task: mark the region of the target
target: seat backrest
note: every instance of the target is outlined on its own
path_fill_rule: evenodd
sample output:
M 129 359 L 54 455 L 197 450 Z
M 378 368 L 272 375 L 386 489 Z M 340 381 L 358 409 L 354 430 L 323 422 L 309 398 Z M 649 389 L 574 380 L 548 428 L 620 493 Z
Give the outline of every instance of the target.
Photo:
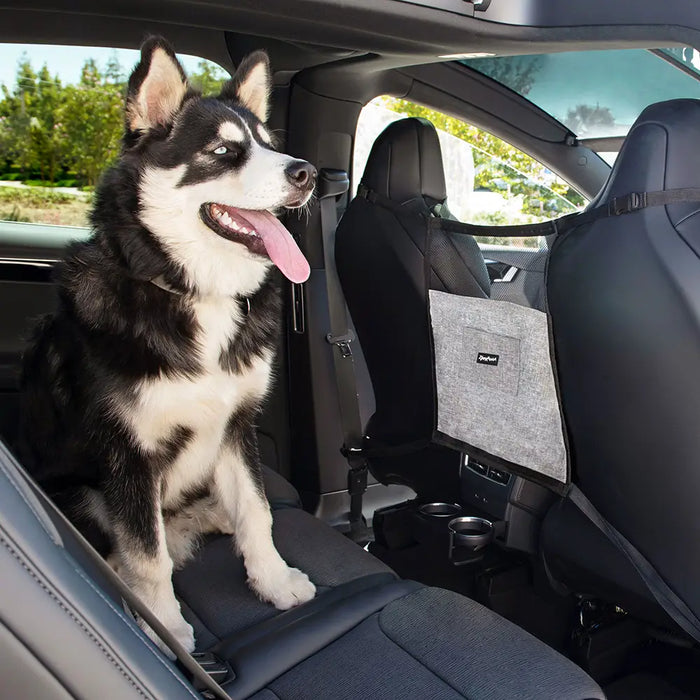
M 351 202 L 337 229 L 335 255 L 339 277 L 367 364 L 375 393 L 376 410 L 365 431 L 373 440 L 392 446 L 430 438 L 433 427 L 433 383 L 425 283 L 425 217 L 432 215 L 437 205 L 445 205 L 446 191 L 441 152 L 437 134 L 432 124 L 425 119 L 407 118 L 390 124 L 378 138 L 371 151 L 362 180 L 365 187 L 399 205 L 398 211 L 358 196 Z M 431 266 L 436 288 L 481 297 L 489 297 L 490 282 L 482 254 L 472 237 L 444 238 L 441 244 L 452 253 Z
M 696 554 L 700 528 L 700 203 L 684 203 L 649 208 L 625 216 L 606 218 L 568 232 L 553 244 L 548 273 L 548 295 L 563 413 L 568 430 L 575 480 L 600 513 L 650 561 L 657 571 L 694 612 L 700 616 L 700 558 Z M 700 186 L 700 100 L 676 100 L 647 107 L 632 128 L 608 180 L 595 205 L 628 193 Z

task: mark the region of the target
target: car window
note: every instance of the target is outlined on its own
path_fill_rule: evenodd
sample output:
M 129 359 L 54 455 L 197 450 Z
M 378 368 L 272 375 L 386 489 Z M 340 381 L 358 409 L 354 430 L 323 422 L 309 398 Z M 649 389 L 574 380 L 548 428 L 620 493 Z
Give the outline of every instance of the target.
M 538 161 L 493 135 L 472 125 L 419 104 L 387 96 L 380 96 L 363 107 L 357 127 L 353 166 L 353 192 L 357 188 L 374 140 L 389 123 L 408 116 L 424 117 L 436 125 L 441 146 L 445 173 L 448 205 L 453 215 L 463 222 L 496 226 L 539 222 L 555 218 L 581 209 L 587 202 L 578 192 Z M 507 238 L 495 236 L 479 240 L 484 244 L 542 247 L 545 241 L 538 239 Z
M 0 44 L 0 221 L 46 224 L 68 227 L 86 227 L 93 190 L 101 174 L 117 158 L 123 126 L 123 102 L 127 78 L 139 56 L 138 51 L 94 47 Z M 179 56 L 190 76 L 191 83 L 205 92 L 214 92 L 228 76 L 222 68 L 211 62 L 194 56 Z M 32 226 L 23 226 L 19 230 L 28 237 L 32 235 Z
M 653 49 L 632 49 L 566 52 L 553 54 L 488 57 L 464 59 L 461 63 L 490 77 L 526 98 L 561 122 L 584 142 L 588 141 L 609 162 L 613 161 L 621 141 L 644 108 L 655 102 L 677 98 L 700 98 L 700 52 L 690 47 Z

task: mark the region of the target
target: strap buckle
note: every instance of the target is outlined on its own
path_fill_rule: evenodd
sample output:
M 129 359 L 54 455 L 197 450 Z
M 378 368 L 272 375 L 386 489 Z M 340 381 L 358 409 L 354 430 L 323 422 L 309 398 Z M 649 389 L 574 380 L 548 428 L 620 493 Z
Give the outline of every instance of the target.
M 345 335 L 334 336 L 330 333 L 326 334 L 326 339 L 329 344 L 336 346 L 339 350 L 343 358 L 352 357 L 353 353 L 352 352 L 351 343 L 355 338 L 354 334 L 349 330 Z
M 192 656 L 202 669 L 205 672 L 218 684 L 222 684 L 236 677 L 230 665 L 211 652 L 193 652 Z M 206 698 L 211 698 L 215 700 L 215 696 L 194 678 L 194 685 L 201 693 Z
M 347 488 L 348 492 L 351 497 L 361 495 L 365 493 L 367 489 L 368 475 L 368 468 L 366 467 L 355 469 L 351 469 L 348 471 Z
M 630 213 L 647 207 L 647 192 L 632 192 L 623 196 L 613 198 L 608 205 L 608 212 L 610 216 L 617 216 Z
M 340 450 L 341 454 L 345 457 L 352 471 L 359 471 L 367 468 L 367 462 L 363 448 L 359 447 L 348 447 L 344 444 Z
M 367 490 L 368 472 L 368 464 L 362 447 L 347 447 L 344 444 L 340 451 L 347 460 L 350 467 L 347 480 L 348 488 L 348 492 L 351 497 L 363 494 Z
M 363 198 L 372 203 L 377 203 L 378 200 L 377 193 L 373 190 L 369 188 L 363 183 L 361 182 L 358 187 L 356 195 L 359 197 Z

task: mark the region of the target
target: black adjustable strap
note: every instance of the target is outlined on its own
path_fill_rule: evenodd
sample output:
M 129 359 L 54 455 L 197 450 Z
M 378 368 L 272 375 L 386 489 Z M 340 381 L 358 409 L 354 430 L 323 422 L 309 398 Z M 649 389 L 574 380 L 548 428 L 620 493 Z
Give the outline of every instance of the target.
M 652 565 L 628 540 L 607 521 L 576 485 L 572 485 L 568 497 L 591 522 L 598 527 L 617 548 L 624 553 L 635 568 L 656 600 L 671 618 L 689 635 L 695 640 L 700 642 L 700 620 L 659 575 Z
M 324 257 L 330 324 L 330 331 L 325 338 L 333 346 L 333 355 L 344 444 L 341 451 L 349 463 L 348 482 L 348 492 L 350 497 L 349 536 L 356 541 L 367 539 L 366 527 L 362 512 L 363 496 L 367 488 L 368 466 L 363 450 L 363 427 L 360 414 L 352 346 L 354 337 L 349 329 L 345 303 L 334 259 L 335 245 L 335 234 L 337 226 L 337 199 L 349 189 L 349 180 L 346 171 L 325 168 L 320 171 L 317 191 L 320 202 Z
M 180 668 L 190 681 L 195 689 L 202 693 L 203 697 L 218 700 L 231 700 L 230 695 L 215 681 L 213 676 L 221 678 L 232 674 L 227 664 L 223 663 L 211 654 L 198 654 L 204 666 L 213 668 L 211 674 L 204 670 L 197 661 L 178 641 L 95 550 L 75 527 L 26 473 L 18 469 L 18 473 L 40 501 L 43 506 L 57 517 L 80 545 L 92 563 L 121 597 L 128 607 L 145 621 L 174 655 Z
M 559 235 L 575 228 L 601 219 L 634 213 L 646 208 L 685 202 L 700 202 L 700 188 L 681 188 L 669 190 L 646 192 L 632 192 L 622 196 L 612 198 L 609 202 L 595 208 L 566 215 L 557 219 L 533 224 L 494 226 L 469 224 L 450 219 L 434 218 L 429 219 L 428 226 L 456 233 L 468 234 L 475 237 L 484 236 L 493 236 L 495 232 L 502 237 L 530 237 Z M 402 211 L 401 205 L 380 194 L 361 185 L 358 191 L 359 196 L 394 211 Z

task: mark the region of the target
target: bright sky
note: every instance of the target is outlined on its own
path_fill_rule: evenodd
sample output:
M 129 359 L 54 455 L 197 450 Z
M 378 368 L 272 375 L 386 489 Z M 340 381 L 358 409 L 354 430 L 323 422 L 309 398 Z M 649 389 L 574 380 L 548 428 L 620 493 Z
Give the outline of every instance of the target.
M 104 69 L 111 55 L 115 54 L 123 68 L 126 78 L 138 59 L 139 51 L 129 49 L 113 49 L 97 47 L 83 47 L 18 44 L 0 44 L 0 84 L 4 84 L 13 90 L 18 62 L 24 53 L 29 57 L 33 67 L 37 72 L 46 62 L 52 75 L 56 73 L 64 84 L 78 82 L 82 67 L 86 59 L 91 57 L 96 60 L 100 69 Z M 179 57 L 186 71 L 195 71 L 201 58 L 181 55 Z

